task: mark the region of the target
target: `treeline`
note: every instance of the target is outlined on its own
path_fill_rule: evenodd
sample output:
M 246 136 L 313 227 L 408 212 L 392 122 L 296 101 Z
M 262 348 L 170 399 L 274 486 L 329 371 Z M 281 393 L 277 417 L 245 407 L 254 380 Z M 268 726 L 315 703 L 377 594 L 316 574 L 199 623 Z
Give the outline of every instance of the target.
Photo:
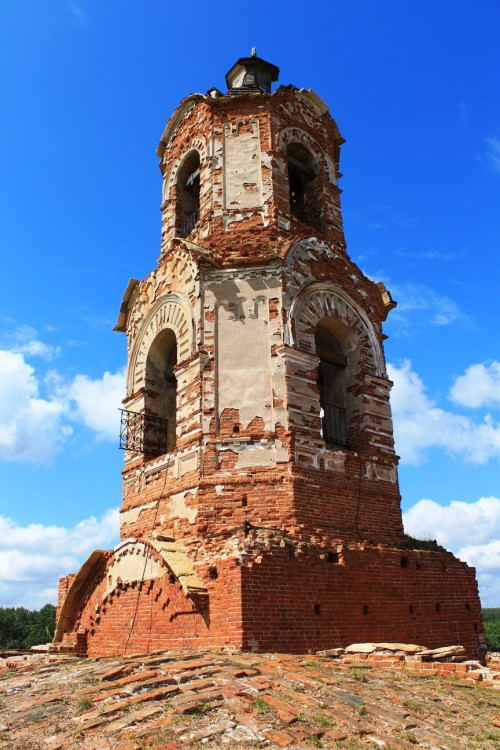
M 28 649 L 33 646 L 51 642 L 54 634 L 55 626 L 55 605 L 47 604 L 38 611 L 30 610 L 23 607 L 0 608 L 0 649 Z
M 47 603 L 43 608 L 37 611 L 29 610 L 23 607 L 9 608 L 0 608 L 0 649 L 27 649 L 33 646 L 51 642 L 54 634 L 55 626 L 55 606 Z M 489 651 L 500 651 L 500 608 L 484 608 L 482 612 L 488 648 Z
M 498 608 L 483 608 L 482 611 L 483 621 L 486 622 L 500 620 L 500 607 Z
M 489 651 L 495 651 L 500 652 L 500 608 L 484 608 L 482 611 L 484 625 L 486 638 Z

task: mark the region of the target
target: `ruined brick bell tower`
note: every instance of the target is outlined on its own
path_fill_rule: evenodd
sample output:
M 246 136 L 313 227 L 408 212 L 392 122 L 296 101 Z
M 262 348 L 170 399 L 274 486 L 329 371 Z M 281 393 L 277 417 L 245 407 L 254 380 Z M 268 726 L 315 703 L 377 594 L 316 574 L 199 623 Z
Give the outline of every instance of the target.
M 372 283 L 348 257 L 343 231 L 338 182 L 341 135 L 324 101 L 312 91 L 284 85 L 271 94 L 279 69 L 255 55 L 238 60 L 227 75 L 227 94 L 215 89 L 185 98 L 167 123 L 157 151 L 163 178 L 161 254 L 156 267 L 144 281 L 130 280 L 115 329 L 126 333 L 128 345 L 127 393 L 123 403 L 121 440 L 125 453 L 120 544 L 112 551 L 95 551 L 77 574 L 61 579 L 56 641 L 90 656 L 204 645 L 294 651 L 334 647 L 361 640 L 412 641 L 433 647 L 459 642 L 475 657 L 482 630 L 475 571 L 442 549 L 406 538 L 402 524 L 382 324 L 394 304 L 384 285 Z

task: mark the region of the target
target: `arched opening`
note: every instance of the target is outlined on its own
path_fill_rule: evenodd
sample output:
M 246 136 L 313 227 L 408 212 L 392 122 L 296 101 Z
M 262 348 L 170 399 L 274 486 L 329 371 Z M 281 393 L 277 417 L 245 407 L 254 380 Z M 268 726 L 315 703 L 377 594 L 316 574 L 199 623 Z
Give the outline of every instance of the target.
M 193 150 L 187 155 L 180 167 L 177 174 L 176 187 L 176 193 L 177 197 L 176 206 L 176 234 L 180 237 L 187 237 L 193 230 L 199 218 L 200 200 L 200 156 L 197 150 Z
M 346 447 L 348 443 L 347 426 L 347 394 L 348 362 L 345 352 L 347 348 L 347 337 L 343 328 L 333 318 L 324 318 L 317 324 L 315 332 L 316 353 L 320 360 L 318 367 L 318 382 L 321 411 L 321 426 L 322 436 L 327 444 Z
M 290 213 L 308 225 L 321 229 L 321 209 L 319 203 L 317 175 L 318 171 L 313 155 L 302 143 L 294 142 L 289 145 L 287 151 L 289 188 L 290 206 Z
M 143 452 L 152 458 L 174 450 L 176 443 L 176 420 L 177 380 L 175 374 L 175 366 L 177 362 L 177 344 L 174 331 L 167 329 L 158 334 L 151 345 L 146 362 L 146 373 L 145 410 Z

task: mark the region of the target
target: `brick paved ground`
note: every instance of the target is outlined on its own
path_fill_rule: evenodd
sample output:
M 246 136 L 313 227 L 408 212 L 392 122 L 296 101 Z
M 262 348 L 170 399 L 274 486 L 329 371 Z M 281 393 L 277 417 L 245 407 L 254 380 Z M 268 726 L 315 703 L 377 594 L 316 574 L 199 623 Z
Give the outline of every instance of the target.
M 472 748 L 491 749 L 500 747 L 500 681 L 498 672 L 482 670 L 485 680 L 465 682 L 434 675 L 427 677 L 410 675 L 406 669 L 374 666 L 367 658 L 353 655 L 339 657 L 228 653 L 199 651 L 95 660 L 83 660 L 61 655 L 20 655 L 0 660 L 0 750 L 179 750 L 183 747 L 292 749 L 325 748 Z

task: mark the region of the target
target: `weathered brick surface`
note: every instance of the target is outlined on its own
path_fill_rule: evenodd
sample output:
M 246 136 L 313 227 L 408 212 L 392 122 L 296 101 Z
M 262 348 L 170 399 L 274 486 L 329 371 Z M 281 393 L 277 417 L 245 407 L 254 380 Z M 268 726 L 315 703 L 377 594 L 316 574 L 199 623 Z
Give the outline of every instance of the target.
M 21 669 L 4 676 L 0 684 L 0 743 L 10 750 L 63 750 L 140 750 L 206 746 L 218 750 L 222 747 L 311 747 L 316 744 L 333 749 L 342 738 L 352 745 L 373 744 L 373 738 L 382 738 L 386 745 L 405 748 L 454 747 L 488 750 L 498 747 L 500 716 L 500 673 L 466 662 L 458 664 L 439 661 L 418 667 L 409 655 L 381 651 L 376 654 L 390 662 L 402 655 L 403 659 L 384 670 L 370 653 L 361 663 L 364 669 L 350 661 L 351 653 L 332 659 L 320 655 L 238 654 L 223 652 L 175 652 L 119 658 L 128 671 L 127 693 L 118 699 L 108 698 L 109 682 L 103 678 L 119 661 L 84 660 L 40 654 L 27 656 Z M 144 689 L 144 675 L 156 672 L 173 683 L 163 690 Z M 209 686 L 203 676 L 206 670 L 216 670 Z
M 408 543 L 403 531 L 389 396 L 391 385 L 385 368 L 383 322 L 394 305 L 386 289 L 366 278 L 346 253 L 338 185 L 341 136 L 324 103 L 315 94 L 281 86 L 274 94 L 250 93 L 217 97 L 194 95 L 183 101 L 168 123 L 158 150 L 163 181 L 161 254 L 156 268 L 143 282 L 130 282 L 121 309 L 117 329 L 126 332 L 128 345 L 127 411 L 169 417 L 168 453 L 154 457 L 130 445 L 124 456 L 121 549 L 95 554 L 79 574 L 61 580 L 56 641 L 90 656 L 171 648 L 232 645 L 236 647 L 293 651 L 341 646 L 353 641 L 418 640 L 432 646 L 462 643 L 471 657 L 477 656 L 482 627 L 474 571 L 445 551 L 402 551 Z M 331 326 L 345 357 L 345 396 L 347 445 L 327 445 L 323 436 L 315 334 L 319 325 Z M 308 150 L 315 164 L 314 198 L 322 219 L 313 227 L 291 212 L 287 165 L 287 146 L 298 142 Z M 198 220 L 187 238 L 179 237 L 179 217 L 183 212 L 181 175 L 186 156 L 198 153 L 200 184 Z M 177 362 L 168 366 L 176 379 L 175 409 L 173 414 L 163 375 L 174 348 Z

